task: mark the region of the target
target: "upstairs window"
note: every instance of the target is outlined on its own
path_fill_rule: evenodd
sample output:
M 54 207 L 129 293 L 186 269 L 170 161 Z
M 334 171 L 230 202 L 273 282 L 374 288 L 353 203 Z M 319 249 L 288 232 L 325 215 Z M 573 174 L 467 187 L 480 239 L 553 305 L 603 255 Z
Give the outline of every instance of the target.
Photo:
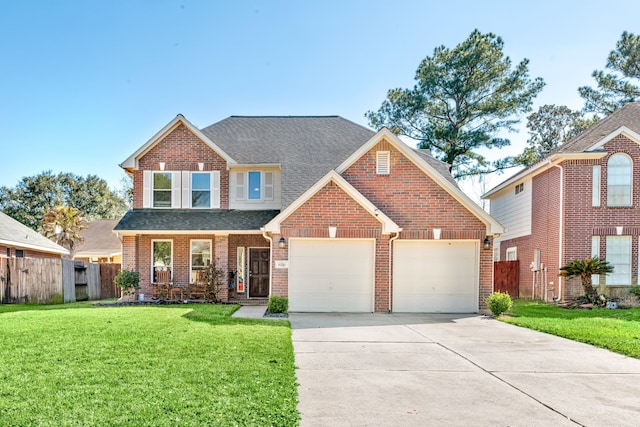
M 153 208 L 172 208 L 172 176 L 171 172 L 153 172 Z
M 386 175 L 390 174 L 390 151 L 377 151 L 376 154 L 376 173 L 379 175 Z
M 592 206 L 600 206 L 600 192 L 601 186 L 600 188 L 601 174 L 601 165 L 594 165 L 592 169 Z
M 250 171 L 248 172 L 236 172 L 235 177 L 235 184 L 236 188 L 235 193 L 236 200 L 263 201 L 274 199 L 274 172 L 270 171 Z
M 191 176 L 191 208 L 211 208 L 211 173 L 197 173 L 193 172 Z
M 262 196 L 261 172 L 255 171 L 249 171 L 248 174 L 248 200 L 261 200 Z
M 632 167 L 632 160 L 628 155 L 621 153 L 617 153 L 610 157 L 607 164 L 607 206 L 631 206 Z
M 520 183 L 515 186 L 515 193 L 516 195 L 520 194 L 524 192 L 524 183 Z

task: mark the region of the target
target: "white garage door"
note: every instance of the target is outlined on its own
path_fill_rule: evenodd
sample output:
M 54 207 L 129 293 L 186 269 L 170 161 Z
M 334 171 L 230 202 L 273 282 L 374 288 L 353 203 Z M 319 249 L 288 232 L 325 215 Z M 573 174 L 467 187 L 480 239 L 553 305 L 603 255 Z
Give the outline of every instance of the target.
M 373 312 L 374 266 L 374 240 L 338 239 L 299 239 L 291 238 L 289 242 L 289 310 L 296 312 Z
M 393 312 L 469 313 L 478 311 L 479 255 L 478 241 L 405 241 L 399 240 L 394 242 Z

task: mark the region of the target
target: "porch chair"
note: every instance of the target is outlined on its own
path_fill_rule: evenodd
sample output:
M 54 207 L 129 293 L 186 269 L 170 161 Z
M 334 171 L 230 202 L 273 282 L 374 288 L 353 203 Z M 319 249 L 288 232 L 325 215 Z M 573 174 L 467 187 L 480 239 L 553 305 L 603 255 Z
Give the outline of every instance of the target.
M 207 280 L 207 276 L 206 272 L 196 272 L 196 278 L 195 282 L 189 285 L 189 295 L 190 299 L 204 299 L 205 295 Z
M 152 299 L 157 300 L 162 298 L 166 298 L 169 296 L 170 286 L 171 272 L 167 270 L 156 271 L 156 282 L 151 284 L 152 294 Z

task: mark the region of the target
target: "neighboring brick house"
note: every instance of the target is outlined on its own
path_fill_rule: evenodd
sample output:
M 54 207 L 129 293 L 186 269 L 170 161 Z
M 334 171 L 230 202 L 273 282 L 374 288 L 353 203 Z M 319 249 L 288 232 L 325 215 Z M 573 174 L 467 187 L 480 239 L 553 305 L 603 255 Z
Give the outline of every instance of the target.
M 35 231 L 16 220 L 1 212 L 0 213 L 0 258 L 56 258 L 60 259 L 63 255 L 68 255 L 69 251 L 53 242 Z
M 640 103 L 629 103 L 553 151 L 543 159 L 510 178 L 486 193 L 483 197 L 490 200 L 490 213 L 505 226 L 505 233 L 494 243 L 495 260 L 520 260 L 520 297 L 570 299 L 583 293 L 578 278 L 567 281 L 559 276 L 559 268 L 571 259 L 597 255 L 614 265 L 616 271 L 606 277 L 594 277 L 594 283 L 600 286 L 607 295 L 616 296 L 624 294 L 630 285 L 638 284 L 638 241 L 640 236 Z
M 502 226 L 460 191 L 445 165 L 426 152 L 410 148 L 385 128 L 377 133 L 337 116 L 315 117 L 230 117 L 199 131 L 180 114 L 120 165 L 134 177 L 134 209 L 128 212 L 115 228 L 123 243 L 123 267 L 140 272 L 142 292 L 147 293 L 159 270 L 170 270 L 174 286 L 186 286 L 210 260 L 230 275 L 223 300 L 264 299 L 272 295 L 289 297 L 290 311 L 395 312 L 477 312 L 492 289 L 492 253 L 489 247 L 493 236 L 503 232 Z

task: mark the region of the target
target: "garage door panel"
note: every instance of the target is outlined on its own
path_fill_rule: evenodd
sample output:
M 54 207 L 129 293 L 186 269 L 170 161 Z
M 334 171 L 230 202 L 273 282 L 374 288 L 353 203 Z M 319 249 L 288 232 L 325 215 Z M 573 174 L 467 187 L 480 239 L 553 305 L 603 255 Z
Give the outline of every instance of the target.
M 393 312 L 475 312 L 478 308 L 477 302 L 479 250 L 475 241 L 396 241 L 394 247 Z
M 374 248 L 374 240 L 346 239 L 290 239 L 289 264 L 289 306 L 291 311 L 332 312 L 371 312 L 373 305 L 373 294 L 374 278 L 373 274 Z

